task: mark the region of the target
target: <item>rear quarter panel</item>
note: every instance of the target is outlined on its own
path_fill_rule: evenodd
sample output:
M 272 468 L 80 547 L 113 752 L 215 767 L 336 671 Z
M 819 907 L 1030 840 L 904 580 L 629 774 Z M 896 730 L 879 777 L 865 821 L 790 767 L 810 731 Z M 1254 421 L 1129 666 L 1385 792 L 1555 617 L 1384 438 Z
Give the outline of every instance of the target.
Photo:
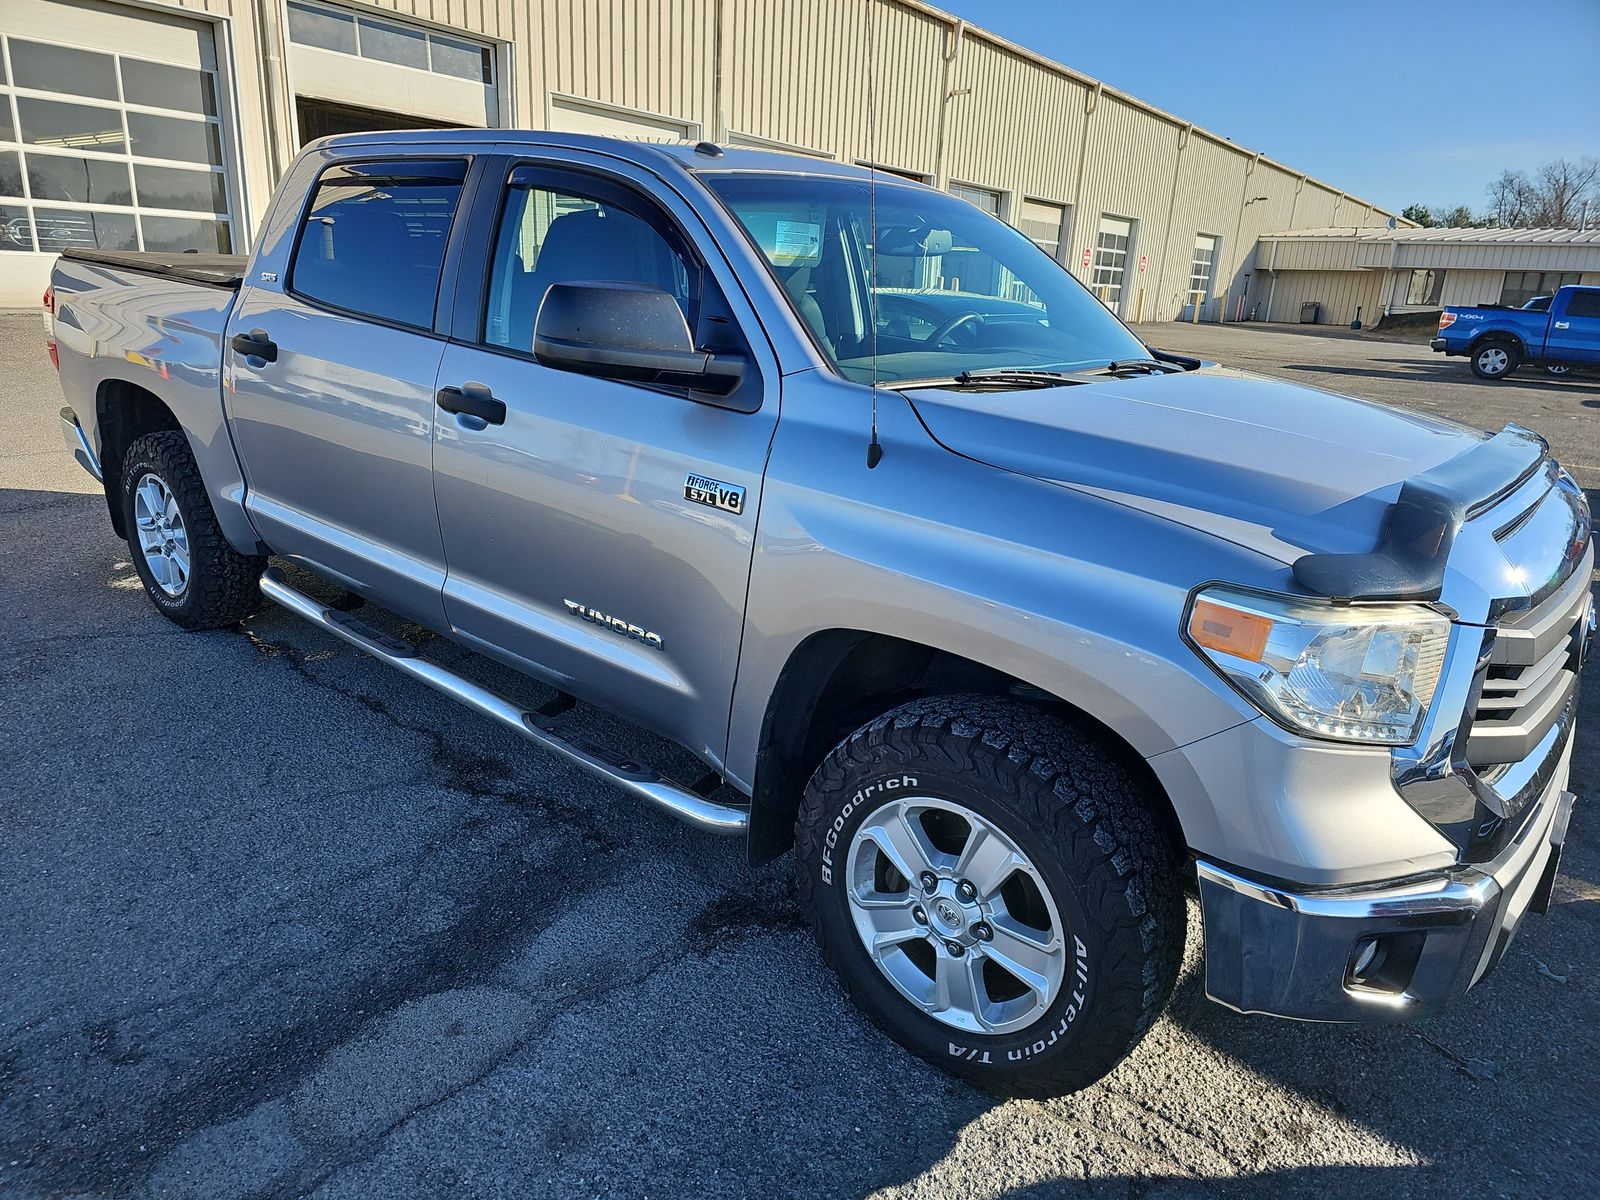
M 102 463 L 106 444 L 100 426 L 109 384 L 121 381 L 151 392 L 165 404 L 185 431 L 225 537 L 241 552 L 261 552 L 260 542 L 242 507 L 244 482 L 225 422 L 222 387 L 223 342 L 236 293 L 227 288 L 207 286 L 62 258 L 53 269 L 52 284 L 56 298 L 55 334 L 60 352 L 60 379 L 64 394 Z

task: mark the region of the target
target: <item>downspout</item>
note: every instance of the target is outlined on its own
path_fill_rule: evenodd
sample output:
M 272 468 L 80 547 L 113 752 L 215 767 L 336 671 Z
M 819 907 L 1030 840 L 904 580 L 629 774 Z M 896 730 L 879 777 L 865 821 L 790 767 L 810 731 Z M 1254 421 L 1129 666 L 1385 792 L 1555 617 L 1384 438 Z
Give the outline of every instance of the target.
M 1179 129 L 1177 152 L 1166 218 L 1166 233 L 1155 279 L 1158 292 L 1152 319 L 1158 321 L 1162 319 L 1161 312 L 1162 302 L 1159 291 L 1164 285 L 1164 274 L 1165 260 L 1169 253 L 1172 234 L 1172 222 L 1175 209 L 1176 193 L 1181 175 L 1183 153 L 1193 132 L 1193 124 L 1189 123 Z M 1173 319 L 1181 319 L 1182 300 L 1180 300 L 1178 313 L 1173 314 Z M 1180 296 L 1187 293 L 1187 289 Z
M 263 111 L 267 128 L 267 164 L 273 187 L 281 177 L 293 152 L 293 140 L 286 127 L 292 117 L 286 92 L 287 76 L 280 29 L 273 16 L 282 10 L 281 6 L 262 4 L 256 6 L 257 36 L 261 46 Z M 264 210 L 257 218 L 264 217 Z
M 714 66 L 713 83 L 714 122 L 712 128 L 712 140 L 718 143 L 726 142 L 728 138 L 729 123 L 726 106 L 725 85 L 727 72 L 724 59 L 727 43 L 725 36 L 727 0 L 718 0 L 714 16 L 713 51 Z
M 1276 257 L 1280 243 L 1275 239 L 1272 244 L 1267 270 L 1269 274 L 1269 292 L 1267 300 L 1267 310 L 1266 321 L 1273 322 L 1273 305 L 1275 293 L 1276 277 Z
M 1233 248 L 1229 253 L 1237 253 L 1242 233 L 1242 224 L 1244 209 L 1249 204 L 1249 194 L 1251 190 L 1251 177 L 1262 156 L 1258 152 L 1250 160 L 1247 165 L 1243 186 L 1233 242 Z M 1232 276 L 1238 273 L 1238 267 L 1230 275 L 1230 285 Z M 1242 257 L 1239 266 L 1244 265 Z
M 947 47 L 942 56 L 940 101 L 936 123 L 935 186 L 942 190 L 948 189 L 949 180 L 946 170 L 947 108 L 954 94 L 951 85 L 955 61 L 958 57 L 965 30 L 965 20 L 958 20 L 946 31 Z
M 1103 87 L 1101 82 L 1096 82 L 1093 88 L 1086 93 L 1083 126 L 1080 143 L 1080 150 L 1073 195 L 1073 225 L 1074 241 L 1072 249 L 1075 261 L 1081 262 L 1076 253 L 1076 230 L 1081 213 L 1083 181 L 1091 115 L 1097 110 Z M 1084 270 L 1079 265 L 1076 270 Z

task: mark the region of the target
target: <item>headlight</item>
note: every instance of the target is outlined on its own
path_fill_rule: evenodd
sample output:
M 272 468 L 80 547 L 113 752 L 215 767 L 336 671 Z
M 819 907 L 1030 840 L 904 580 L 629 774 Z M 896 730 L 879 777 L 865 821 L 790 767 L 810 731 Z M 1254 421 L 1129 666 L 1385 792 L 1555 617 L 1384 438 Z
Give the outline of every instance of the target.
M 1416 605 L 1356 606 L 1264 595 L 1222 586 L 1205 589 L 1192 599 L 1186 621 L 1188 640 L 1223 676 L 1267 715 L 1291 728 L 1324 738 L 1399 746 L 1415 741 L 1437 685 L 1451 629 L 1447 617 Z

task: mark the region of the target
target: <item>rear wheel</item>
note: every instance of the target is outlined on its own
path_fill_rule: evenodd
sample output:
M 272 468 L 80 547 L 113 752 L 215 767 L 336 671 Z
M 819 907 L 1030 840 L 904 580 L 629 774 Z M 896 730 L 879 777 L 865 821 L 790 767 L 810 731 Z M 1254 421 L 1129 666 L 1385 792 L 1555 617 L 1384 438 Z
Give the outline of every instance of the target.
M 197 630 L 232 625 L 254 612 L 260 602 L 258 583 L 267 559 L 236 552 L 221 532 L 184 433 L 165 430 L 139 438 L 130 447 L 123 463 L 122 486 L 123 517 L 134 566 L 151 600 L 164 615 L 186 629 Z
M 1169 997 L 1183 951 L 1185 918 L 1175 848 L 1152 816 L 1151 800 L 1101 744 L 1025 706 L 981 696 L 916 700 L 860 728 L 830 754 L 808 785 L 797 826 L 799 888 L 825 956 L 859 1006 L 896 1040 L 935 1064 L 989 1090 L 1016 1095 L 1059 1094 L 1088 1086 L 1114 1068 L 1142 1037 Z
M 1520 352 L 1515 344 L 1501 339 L 1489 339 L 1474 349 L 1471 362 L 1473 372 L 1480 378 L 1487 380 L 1498 380 L 1512 373 L 1521 361 Z

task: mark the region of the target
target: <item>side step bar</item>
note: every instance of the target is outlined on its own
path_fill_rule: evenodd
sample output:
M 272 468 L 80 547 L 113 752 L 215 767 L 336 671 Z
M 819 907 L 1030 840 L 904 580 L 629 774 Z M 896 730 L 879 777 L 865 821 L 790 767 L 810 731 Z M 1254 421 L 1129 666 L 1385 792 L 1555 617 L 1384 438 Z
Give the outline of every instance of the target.
M 267 569 L 259 582 L 263 594 L 280 606 L 317 625 L 373 657 L 481 713 L 576 764 L 602 780 L 651 803 L 693 826 L 714 833 L 741 834 L 747 830 L 749 814 L 745 808 L 713 802 L 643 765 L 560 728 L 559 721 L 523 709 L 443 667 L 423 659 L 411 645 L 377 630 L 351 615 L 330 608 L 290 586 L 276 567 Z

